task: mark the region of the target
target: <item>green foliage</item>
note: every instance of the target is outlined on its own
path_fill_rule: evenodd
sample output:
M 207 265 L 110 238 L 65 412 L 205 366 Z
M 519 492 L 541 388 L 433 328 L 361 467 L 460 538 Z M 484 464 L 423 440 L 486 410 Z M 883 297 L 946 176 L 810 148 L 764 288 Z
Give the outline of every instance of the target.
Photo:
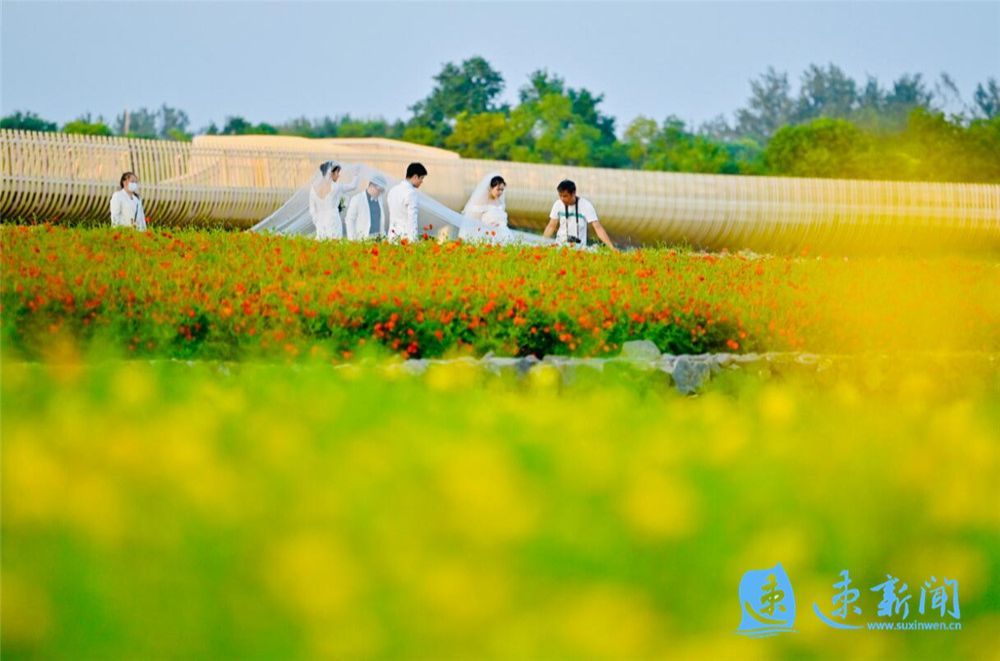
M 977 87 L 974 93 L 973 98 L 978 110 L 981 115 L 987 119 L 993 119 L 1000 115 L 1000 86 L 996 78 L 989 78 L 985 87 L 980 83 Z
M 29 111 L 26 112 L 18 111 L 11 115 L 8 115 L 0 119 L 0 129 L 22 130 L 46 132 L 54 132 L 58 128 L 56 122 L 50 122 Z
M 905 180 L 985 182 L 1000 182 L 1000 118 L 974 120 L 965 126 L 941 113 L 915 107 L 908 116 L 904 130 L 896 133 L 869 132 L 844 119 L 820 118 L 806 124 L 786 126 L 779 130 L 765 148 L 764 161 L 767 172 L 781 175 L 815 177 L 842 177 Z
M 793 176 L 814 177 L 857 177 L 860 172 L 859 157 L 866 147 L 863 134 L 856 126 L 844 119 L 820 118 L 807 124 L 783 127 L 776 132 L 764 152 L 764 159 L 770 173 Z
M 408 126 L 401 137 L 405 141 L 418 144 L 431 145 L 436 145 L 439 138 L 438 134 L 431 128 L 424 126 Z
M 127 135 L 131 137 L 153 139 L 161 136 L 157 127 L 159 112 L 142 107 L 132 111 L 126 111 L 116 117 L 115 126 L 115 134 L 120 135 Z
M 311 120 L 305 117 L 300 117 L 276 126 L 277 132 L 282 135 L 293 135 L 310 138 L 359 137 L 374 137 L 401 138 L 404 130 L 404 124 L 400 121 L 391 123 L 383 118 L 362 119 L 347 114 L 335 117 L 326 116 L 320 119 Z
M 179 140 L 189 140 L 190 138 L 187 133 L 189 123 L 189 119 L 185 111 L 163 104 L 159 111 L 159 136 L 163 138 Z
M 481 113 L 474 115 L 464 112 L 458 117 L 452 134 L 445 139 L 445 146 L 468 158 L 488 159 L 493 158 L 507 160 L 510 156 L 510 142 L 501 139 L 507 128 L 508 118 L 505 114 L 498 112 Z
M 420 133 L 422 143 L 441 145 L 451 131 L 457 117 L 463 113 L 478 114 L 505 109 L 494 102 L 505 87 L 503 77 L 483 57 L 475 56 L 458 64 L 446 63 L 441 72 L 434 77 L 435 86 L 428 96 L 410 107 L 413 115 L 409 126 L 429 128 L 436 136 L 433 142 L 426 142 L 426 134 Z
M 746 107 L 736 112 L 738 133 L 764 142 L 780 128 L 788 124 L 794 119 L 795 103 L 791 96 L 791 90 L 787 73 L 776 71 L 772 66 L 769 70 L 751 82 L 751 95 Z
M 170 128 L 164 137 L 171 140 L 189 142 L 192 138 L 191 134 L 186 133 L 182 130 L 178 128 Z
M 109 136 L 113 135 L 111 128 L 102 121 L 92 121 L 88 115 L 77 119 L 64 125 L 61 132 L 74 134 Z
M 825 71 L 813 63 L 802 76 L 799 98 L 797 102 L 796 117 L 799 121 L 810 120 L 819 117 L 847 117 L 855 110 L 859 103 L 859 98 L 856 82 L 845 74 L 842 70 L 831 63 Z
M 221 134 L 226 135 L 239 135 L 253 133 L 253 125 L 243 118 L 238 116 L 227 117 L 226 122 L 221 130 Z
M 667 118 L 660 127 L 653 119 L 640 116 L 626 128 L 623 144 L 631 166 L 640 169 L 666 171 L 734 174 L 753 170 L 752 162 L 758 158 L 759 149 L 752 148 L 755 143 L 730 144 L 688 131 L 683 121 L 673 116 Z
M 278 135 L 278 129 L 274 126 L 267 123 L 252 124 L 242 117 L 238 116 L 229 116 L 220 133 L 226 135 L 244 135 L 253 134 Z

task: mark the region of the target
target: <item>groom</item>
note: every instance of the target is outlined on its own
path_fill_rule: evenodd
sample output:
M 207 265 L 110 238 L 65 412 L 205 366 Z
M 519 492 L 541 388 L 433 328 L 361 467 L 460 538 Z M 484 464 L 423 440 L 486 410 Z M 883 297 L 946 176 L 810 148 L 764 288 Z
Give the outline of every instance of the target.
M 427 174 L 426 168 L 420 163 L 410 163 L 407 168 L 405 180 L 390 190 L 388 196 L 389 217 L 388 238 L 391 242 L 405 240 L 411 243 L 417 242 L 418 237 L 419 223 L 418 219 L 419 211 L 419 197 L 417 189 L 421 186 Z

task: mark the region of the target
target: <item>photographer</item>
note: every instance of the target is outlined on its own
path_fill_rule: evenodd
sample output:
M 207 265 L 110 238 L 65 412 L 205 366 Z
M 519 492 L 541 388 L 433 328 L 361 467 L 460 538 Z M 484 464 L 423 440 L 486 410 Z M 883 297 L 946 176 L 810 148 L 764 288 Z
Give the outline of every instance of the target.
M 594 206 L 587 200 L 577 195 L 575 182 L 566 179 L 558 184 L 559 199 L 554 204 L 550 213 L 550 220 L 544 231 L 544 236 L 550 238 L 555 234 L 558 243 L 587 245 L 587 231 L 589 225 L 593 225 L 598 238 L 612 250 L 617 250 L 599 220 Z

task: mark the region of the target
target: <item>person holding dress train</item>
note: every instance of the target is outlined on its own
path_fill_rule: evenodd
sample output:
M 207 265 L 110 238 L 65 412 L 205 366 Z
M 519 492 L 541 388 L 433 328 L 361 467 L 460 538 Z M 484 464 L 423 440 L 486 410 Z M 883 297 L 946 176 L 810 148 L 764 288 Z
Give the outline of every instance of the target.
M 390 190 L 387 199 L 389 214 L 388 240 L 393 241 L 406 241 L 410 243 L 416 242 L 419 237 L 419 208 L 420 202 L 419 189 L 428 173 L 426 168 L 420 163 L 415 162 L 408 165 L 406 172 L 405 179 Z
M 347 238 L 353 241 L 382 238 L 387 235 L 388 225 L 388 218 L 385 194 L 387 187 L 387 182 L 383 176 L 377 174 L 371 177 L 365 190 L 354 195 L 351 199 L 345 217 L 345 226 Z

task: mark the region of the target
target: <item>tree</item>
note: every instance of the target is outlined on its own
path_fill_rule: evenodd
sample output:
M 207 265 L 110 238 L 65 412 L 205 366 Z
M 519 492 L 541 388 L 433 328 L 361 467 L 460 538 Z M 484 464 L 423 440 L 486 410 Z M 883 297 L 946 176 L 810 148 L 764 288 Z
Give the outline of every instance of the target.
M 943 112 L 930 111 L 919 106 L 910 112 L 905 130 L 895 141 L 899 149 L 906 154 L 908 167 L 903 173 L 906 178 L 929 181 L 997 181 L 1000 177 L 1000 119 L 987 120 L 975 119 L 966 128 L 959 118 L 948 119 Z
M 545 135 L 546 149 L 562 144 L 559 150 L 567 160 L 561 162 L 608 167 L 620 167 L 628 162 L 625 146 L 618 142 L 615 132 L 615 118 L 601 113 L 599 106 L 604 97 L 585 88 L 576 89 L 567 87 L 563 79 L 545 70 L 537 70 L 530 74 L 528 83 L 519 90 L 520 109 L 524 109 L 522 114 L 533 115 L 535 119 L 531 126 L 531 137 L 535 138 L 535 147 L 539 146 L 539 140 Z M 531 141 L 524 135 L 521 140 L 522 146 Z M 566 99 L 567 103 L 552 101 L 558 98 Z M 553 113 L 557 106 L 566 111 Z M 571 139 L 574 146 L 570 147 L 565 139 Z M 586 162 L 578 161 L 582 156 Z
M 921 74 L 905 74 L 893 82 L 892 89 L 887 92 L 882 112 L 883 124 L 888 130 L 895 131 L 903 129 L 912 110 L 916 108 L 931 109 L 934 96 L 923 81 Z
M 966 145 L 971 157 L 963 160 L 971 170 L 975 171 L 976 178 L 967 180 L 996 183 L 1000 181 L 1000 115 L 995 115 L 988 119 L 977 118 L 971 121 L 966 131 Z
M 469 158 L 507 160 L 510 156 L 510 147 L 513 146 L 510 141 L 498 141 L 498 137 L 505 132 L 508 124 L 508 116 L 500 112 L 490 112 L 473 115 L 466 112 L 458 116 L 453 132 L 445 141 L 445 147 L 456 151 L 464 157 Z
M 504 109 L 494 103 L 504 88 L 504 79 L 483 57 L 475 56 L 458 64 L 446 63 L 441 72 L 434 77 L 436 85 L 427 97 L 410 107 L 413 115 L 409 125 L 428 127 L 437 133 L 441 140 L 449 133 L 458 115 L 464 111 L 472 115 Z
M 565 93 L 565 85 L 563 79 L 544 70 L 537 70 L 529 74 L 529 82 L 520 88 L 519 93 L 519 100 L 522 105 L 540 101 L 543 97 L 551 94 L 562 95 Z
M 855 124 L 867 130 L 880 130 L 887 124 L 883 115 L 887 94 L 875 77 L 869 75 L 863 88 L 858 95 L 858 104 L 852 118 Z
M 220 133 L 224 135 L 240 135 L 252 133 L 253 125 L 241 116 L 228 116 L 224 125 Z
M 732 140 L 738 137 L 735 131 L 724 115 L 720 114 L 707 121 L 703 121 L 696 132 L 708 138 L 718 141 L 727 141 Z
M 48 132 L 54 132 L 58 128 L 57 124 L 43 119 L 36 114 L 30 111 L 23 112 L 18 111 L 11 115 L 8 115 L 0 119 L 0 128 L 5 129 Z
M 649 160 L 651 152 L 655 149 L 655 144 L 659 136 L 659 126 L 656 121 L 651 118 L 643 116 L 637 116 L 626 128 L 623 137 L 630 163 L 634 168 L 643 169 Z
M 70 134 L 97 135 L 109 136 L 113 135 L 110 127 L 104 122 L 104 118 L 99 116 L 95 121 L 89 112 L 62 126 L 62 132 Z
M 299 118 L 293 119 L 279 125 L 278 129 L 280 134 L 297 136 L 310 138 L 317 137 L 327 137 L 317 135 L 315 129 L 313 122 L 303 116 Z
M 858 103 L 859 109 L 870 109 L 877 112 L 882 110 L 886 101 L 886 93 L 875 77 L 868 75 L 865 86 L 858 96 Z
M 438 144 L 439 136 L 432 128 L 425 126 L 408 126 L 405 130 L 402 136 L 403 141 L 433 146 Z
M 935 84 L 933 93 L 933 100 L 936 110 L 942 111 L 946 110 L 949 104 L 959 107 L 960 111 L 958 114 L 964 115 L 967 108 L 962 100 L 960 92 L 953 78 L 945 72 L 942 72 L 938 80 Z
M 625 147 L 634 166 L 648 170 L 713 173 L 738 173 L 741 165 L 734 159 L 742 154 L 741 148 L 731 148 L 726 144 L 703 135 L 693 133 L 687 129 L 684 121 L 671 115 L 660 125 L 647 117 L 639 117 L 630 124 L 625 133 Z
M 161 107 L 159 113 L 159 120 L 160 128 L 159 133 L 161 138 L 179 139 L 182 140 L 190 139 L 187 133 L 189 122 L 189 118 L 185 111 L 175 108 L 169 106 L 164 103 Z
M 770 173 L 803 177 L 855 177 L 861 175 L 860 159 L 866 146 L 866 140 L 860 129 L 847 120 L 836 118 L 818 118 L 806 124 L 785 126 L 778 130 L 769 142 L 764 153 L 764 159 Z
M 133 137 L 154 139 L 158 137 L 159 133 L 157 129 L 158 117 L 158 112 L 142 107 L 130 112 L 126 111 L 116 117 L 115 126 L 115 133 L 119 135 L 126 135 Z M 128 119 L 128 124 L 126 132 L 126 115 Z
M 819 117 L 849 118 L 858 105 L 859 99 L 856 82 L 848 76 L 838 67 L 830 63 L 825 70 L 813 63 L 802 75 L 799 95 L 796 105 L 795 119 L 799 122 L 806 121 Z
M 746 108 L 738 110 L 736 115 L 738 131 L 743 135 L 752 137 L 764 143 L 780 128 L 790 123 L 794 116 L 796 104 L 791 95 L 787 72 L 778 73 L 773 67 L 769 67 L 766 73 L 751 81 L 751 95 Z
M 385 137 L 389 132 L 389 124 L 383 119 L 355 119 L 346 114 L 340 121 L 338 133 L 341 137 Z
M 536 156 L 543 162 L 576 165 L 592 165 L 593 146 L 601 140 L 600 130 L 577 117 L 573 112 L 572 101 L 566 96 L 550 94 L 541 99 L 535 106 L 537 113 L 535 148 Z
M 901 106 L 909 108 L 920 107 L 928 108 L 933 100 L 934 96 L 932 92 L 928 90 L 921 74 L 904 74 L 893 83 L 893 89 L 887 94 L 886 102 L 888 106 Z
M 976 108 L 981 116 L 987 119 L 992 119 L 1000 115 L 1000 87 L 996 78 L 991 77 L 987 80 L 985 88 L 982 83 L 978 84 L 974 93 L 973 98 Z

